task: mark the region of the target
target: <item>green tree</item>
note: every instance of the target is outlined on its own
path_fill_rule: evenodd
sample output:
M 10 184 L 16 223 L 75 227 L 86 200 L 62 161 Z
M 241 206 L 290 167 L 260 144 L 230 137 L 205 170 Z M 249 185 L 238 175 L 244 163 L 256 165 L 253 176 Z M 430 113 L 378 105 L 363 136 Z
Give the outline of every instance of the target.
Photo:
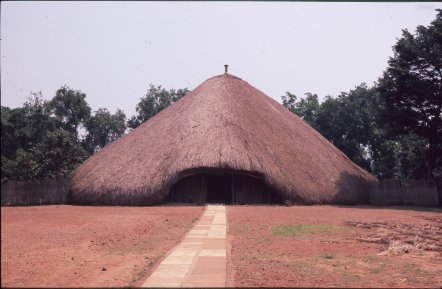
M 77 140 L 74 134 L 62 128 L 59 128 L 53 131 L 48 131 L 44 140 L 44 141 L 36 145 L 32 150 L 34 155 L 38 158 L 41 168 L 37 178 L 52 178 L 61 176 L 65 177 L 87 158 L 88 154 Z
M 126 117 L 123 111 L 119 109 L 117 109 L 116 113 L 112 115 L 106 108 L 99 108 L 94 115 L 90 117 L 86 124 L 86 128 L 88 133 L 85 139 L 86 147 L 88 148 L 88 152 L 91 154 L 97 151 L 105 146 L 109 143 L 124 135 L 126 128 Z
M 38 159 L 38 158 L 34 153 L 33 148 L 26 150 L 19 148 L 16 152 L 16 157 L 12 165 L 12 170 L 13 168 L 11 179 L 18 180 L 24 180 L 24 181 L 28 180 L 37 179 L 40 174 L 41 176 L 41 164 Z
M 48 113 L 47 108 L 47 102 L 43 100 L 41 92 L 36 93 L 32 92 L 22 107 L 13 109 L 6 107 L 2 107 L 1 112 L 1 136 L 2 178 L 13 179 L 18 170 L 22 169 L 16 161 L 19 160 L 24 161 L 30 157 L 25 155 L 37 144 L 43 141 L 46 130 L 54 130 L 55 124 Z
M 128 122 L 128 127 L 133 129 L 137 127 L 158 113 L 162 110 L 186 95 L 190 91 L 186 88 L 177 90 L 173 89 L 167 90 L 160 85 L 158 86 L 151 84 L 146 94 L 142 97 L 137 105 L 136 110 L 136 115 L 131 117 Z
M 6 159 L 14 159 L 16 151 L 19 146 L 19 142 L 15 135 L 20 128 L 25 126 L 24 122 L 25 120 L 25 111 L 21 108 L 10 109 L 9 107 L 1 106 L 1 146 L 2 166 Z
M 316 94 L 306 93 L 306 98 L 301 98 L 298 102 L 297 96 L 289 92 L 286 92 L 286 95 L 281 97 L 283 105 L 286 108 L 297 115 L 306 122 L 313 127 L 316 127 L 316 121 L 320 106 L 319 105 L 318 97 Z
M 64 129 L 74 134 L 78 140 L 79 136 L 79 128 L 84 127 L 86 123 L 90 116 L 91 109 L 85 99 L 87 95 L 78 90 L 74 90 L 65 85 L 57 90 L 55 97 L 49 102 L 49 106 L 51 113 L 53 113 Z
M 308 123 L 348 156 L 352 161 L 381 178 L 408 178 L 417 173 L 424 146 L 421 138 L 413 133 L 397 135 L 391 134 L 381 118 L 385 108 L 385 104 L 376 87 L 369 87 L 363 83 L 348 92 L 343 92 L 337 97 L 326 96 L 322 104 L 317 104 L 317 96 L 313 94 L 306 94 L 308 98 L 298 100 L 294 94 L 288 93 L 283 100 L 284 106 L 304 119 L 308 119 Z
M 20 148 L 16 152 L 14 179 L 21 180 L 43 179 L 59 177 L 66 177 L 76 166 L 87 158 L 87 153 L 76 140 L 73 134 L 61 128 L 58 128 L 53 131 L 47 131 L 44 135 L 43 141 L 36 144 L 27 150 Z
M 415 178 L 419 173 L 421 166 L 423 157 L 425 153 L 426 140 L 412 133 L 397 135 L 390 138 L 387 135 L 388 132 L 383 134 L 385 138 L 378 141 L 376 149 L 376 158 L 373 159 L 372 172 L 380 178 L 397 178 L 402 179 Z
M 87 157 L 87 154 L 81 146 L 73 129 L 69 131 L 63 128 L 64 124 L 57 118 L 51 116 L 51 107 L 48 102 L 44 101 L 40 91 L 39 93 L 31 93 L 31 95 L 22 107 L 14 109 L 6 107 L 2 107 L 1 132 L 1 141 L 2 145 L 1 152 L 2 165 L 1 172 L 2 179 L 28 180 L 35 179 L 51 178 L 58 176 L 65 176 L 75 167 Z
M 428 27 L 418 26 L 415 35 L 404 29 L 402 36 L 393 47 L 394 55 L 389 59 L 387 68 L 379 82 L 379 90 L 386 103 L 386 111 L 383 117 L 397 135 L 411 132 L 425 139 L 428 144 L 426 163 L 427 170 L 423 177 L 432 178 L 436 171 L 440 170 L 441 163 L 442 123 L 442 10 L 438 9 L 437 17 Z
M 363 83 L 347 93 L 343 92 L 336 98 L 326 97 L 320 107 L 316 122 L 316 128 L 320 132 L 351 159 L 356 163 L 366 169 L 371 170 L 372 161 L 375 156 L 376 141 L 377 139 L 376 130 L 379 129 L 379 111 L 382 107 L 382 103 L 376 90 L 368 87 Z

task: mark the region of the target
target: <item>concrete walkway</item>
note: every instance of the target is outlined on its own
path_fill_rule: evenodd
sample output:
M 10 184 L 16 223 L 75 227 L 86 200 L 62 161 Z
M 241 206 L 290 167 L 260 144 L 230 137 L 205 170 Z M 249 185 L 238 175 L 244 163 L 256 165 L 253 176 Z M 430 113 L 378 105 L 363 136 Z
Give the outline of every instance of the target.
M 226 287 L 226 214 L 224 205 L 208 205 L 205 212 L 185 238 L 161 263 L 141 287 Z

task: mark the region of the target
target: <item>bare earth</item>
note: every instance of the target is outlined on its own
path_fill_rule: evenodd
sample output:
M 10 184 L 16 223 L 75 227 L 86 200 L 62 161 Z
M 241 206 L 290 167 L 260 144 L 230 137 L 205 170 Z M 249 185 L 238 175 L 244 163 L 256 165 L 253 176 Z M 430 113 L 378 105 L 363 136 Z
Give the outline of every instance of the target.
M 93 207 L 60 205 L 58 206 L 11 207 L 1 207 L 1 287 L 113 287 L 136 286 L 146 278 L 163 256 L 180 241 L 203 211 L 203 206 L 120 207 Z
M 227 206 L 228 228 L 228 258 L 227 262 L 228 286 L 351 287 L 442 287 L 442 209 L 431 209 L 318 206 Z M 198 217 L 202 214 L 204 206 L 114 207 L 61 206 L 1 207 L 1 287 L 111 287 L 140 286 L 152 272 L 169 250 L 179 243 Z
M 341 207 L 335 206 L 229 206 L 227 210 L 228 224 L 228 286 L 249 287 L 260 286 L 305 287 L 442 287 L 442 210 L 438 209 L 427 210 L 407 208 Z

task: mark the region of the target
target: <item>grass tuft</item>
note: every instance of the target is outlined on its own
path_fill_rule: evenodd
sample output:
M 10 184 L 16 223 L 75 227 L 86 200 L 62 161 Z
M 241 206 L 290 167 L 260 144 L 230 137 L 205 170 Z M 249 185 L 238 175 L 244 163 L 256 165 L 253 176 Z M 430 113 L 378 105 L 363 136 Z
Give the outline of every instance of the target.
M 325 259 L 330 259 L 330 260 L 335 258 L 336 257 L 332 254 L 327 254 L 320 256 Z
M 301 224 L 297 225 L 283 225 L 277 226 L 272 228 L 272 232 L 274 235 L 291 236 L 301 236 L 315 234 L 325 235 L 329 235 L 337 233 L 343 231 L 348 230 L 346 227 L 327 224 Z

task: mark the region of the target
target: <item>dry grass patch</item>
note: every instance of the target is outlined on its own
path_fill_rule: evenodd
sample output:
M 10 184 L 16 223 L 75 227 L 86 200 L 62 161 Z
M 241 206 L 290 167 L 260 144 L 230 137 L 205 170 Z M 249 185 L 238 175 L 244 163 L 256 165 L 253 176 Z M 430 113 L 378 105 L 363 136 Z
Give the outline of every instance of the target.
M 379 254 L 382 255 L 396 255 L 413 251 L 423 250 L 424 251 L 432 251 L 439 252 L 442 256 L 442 217 L 434 217 L 427 219 L 432 222 L 422 224 L 390 223 L 380 222 L 374 223 L 349 221 L 345 224 L 351 227 L 362 228 L 369 229 L 360 237 L 356 239 L 359 241 L 369 243 L 375 243 L 384 245 L 384 251 Z

